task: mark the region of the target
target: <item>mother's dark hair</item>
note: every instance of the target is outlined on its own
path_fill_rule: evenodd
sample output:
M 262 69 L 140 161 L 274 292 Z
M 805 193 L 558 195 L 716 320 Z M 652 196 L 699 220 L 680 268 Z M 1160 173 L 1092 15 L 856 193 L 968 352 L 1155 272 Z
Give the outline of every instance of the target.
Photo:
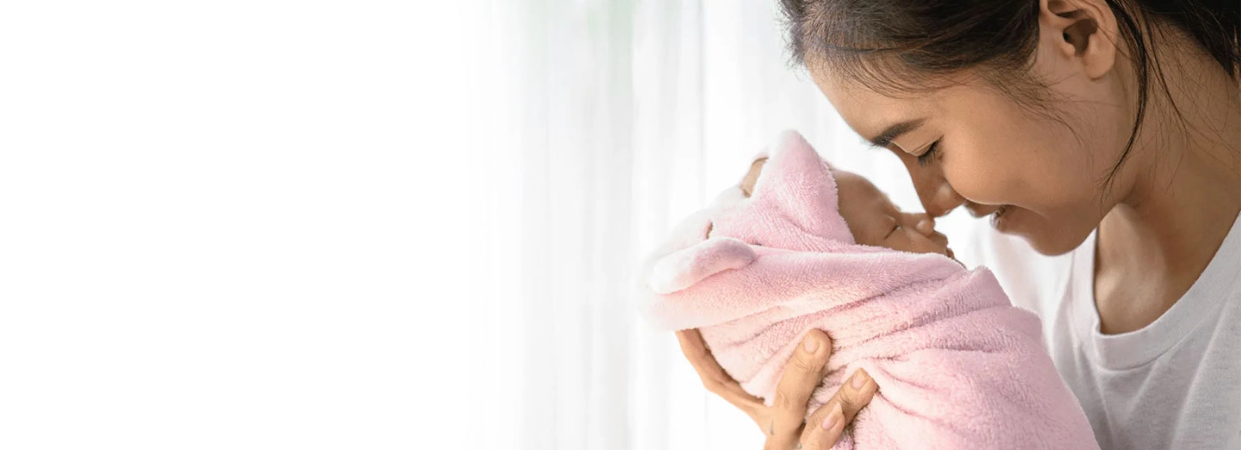
M 1041 81 L 1027 76 L 1039 36 L 1039 0 L 780 0 L 787 22 L 789 46 L 795 64 L 829 64 L 832 71 L 881 92 L 896 92 L 935 87 L 947 75 L 968 69 L 1024 105 L 1042 111 L 1047 99 Z M 1187 34 L 1220 64 L 1224 71 L 1235 80 L 1238 76 L 1241 54 L 1238 33 L 1241 23 L 1241 2 L 1233 0 L 1105 0 L 1116 19 L 1134 66 L 1138 87 L 1137 114 L 1128 143 L 1103 185 L 1107 186 L 1131 150 L 1143 121 L 1153 80 L 1168 93 L 1152 44 L 1165 36 L 1169 25 Z

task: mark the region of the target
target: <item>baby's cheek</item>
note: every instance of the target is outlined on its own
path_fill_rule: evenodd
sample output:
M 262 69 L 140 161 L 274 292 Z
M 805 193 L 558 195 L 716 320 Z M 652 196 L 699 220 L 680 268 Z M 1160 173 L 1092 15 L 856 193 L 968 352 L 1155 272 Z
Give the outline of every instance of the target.
M 908 231 L 906 229 L 902 229 L 901 231 L 892 235 L 884 246 L 895 250 L 918 253 L 920 249 L 908 235 Z
M 910 244 L 910 240 L 899 231 L 898 231 L 885 238 L 879 239 L 870 239 L 869 241 L 857 240 L 859 244 L 886 248 L 894 250 L 907 252 L 916 251 Z
M 941 250 L 933 242 L 909 228 L 903 228 L 901 233 L 896 233 L 888 239 L 887 245 L 882 246 L 901 251 L 915 253 L 941 253 Z
M 891 248 L 891 241 L 894 239 L 877 239 L 873 237 L 868 237 L 864 235 L 859 235 L 855 233 L 854 235 L 854 239 L 856 243 L 863 245 Z

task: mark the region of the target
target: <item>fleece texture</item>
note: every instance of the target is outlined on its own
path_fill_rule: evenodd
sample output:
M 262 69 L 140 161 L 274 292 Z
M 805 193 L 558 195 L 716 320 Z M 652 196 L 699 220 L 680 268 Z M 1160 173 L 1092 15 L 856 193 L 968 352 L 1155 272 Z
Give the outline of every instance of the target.
M 908 253 L 857 244 L 838 210 L 837 188 L 830 167 L 798 133 L 789 131 L 780 136 L 748 199 L 738 186 L 726 190 L 707 208 L 686 219 L 644 266 L 639 304 L 645 318 L 659 328 L 669 330 L 698 328 L 720 365 L 750 393 L 771 402 L 783 368 L 808 330 L 824 329 L 834 341 L 823 386 L 815 392 L 809 413 L 827 400 L 856 369 L 865 369 L 879 385 L 879 393 L 857 417 L 835 449 L 1098 449 L 1083 411 L 1058 375 L 1042 345 L 1039 319 L 1030 312 L 1013 307 L 992 274 L 984 268 L 971 271 L 942 255 Z

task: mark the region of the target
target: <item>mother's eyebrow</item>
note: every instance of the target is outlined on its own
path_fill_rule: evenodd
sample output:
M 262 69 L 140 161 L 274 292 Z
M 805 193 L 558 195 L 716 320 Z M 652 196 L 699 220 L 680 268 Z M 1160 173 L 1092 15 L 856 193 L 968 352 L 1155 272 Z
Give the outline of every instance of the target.
M 914 130 L 921 126 L 926 120 L 924 117 L 919 119 L 903 121 L 890 126 L 885 129 L 878 135 L 868 140 L 874 147 L 886 147 L 890 145 L 892 141 L 904 134 Z

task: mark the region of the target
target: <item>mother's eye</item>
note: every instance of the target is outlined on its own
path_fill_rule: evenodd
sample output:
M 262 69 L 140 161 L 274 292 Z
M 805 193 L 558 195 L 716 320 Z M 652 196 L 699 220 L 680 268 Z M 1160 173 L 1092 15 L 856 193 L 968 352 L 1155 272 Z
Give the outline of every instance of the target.
M 940 141 L 934 141 L 925 152 L 917 156 L 917 161 L 920 167 L 925 167 L 935 160 L 940 150 Z

